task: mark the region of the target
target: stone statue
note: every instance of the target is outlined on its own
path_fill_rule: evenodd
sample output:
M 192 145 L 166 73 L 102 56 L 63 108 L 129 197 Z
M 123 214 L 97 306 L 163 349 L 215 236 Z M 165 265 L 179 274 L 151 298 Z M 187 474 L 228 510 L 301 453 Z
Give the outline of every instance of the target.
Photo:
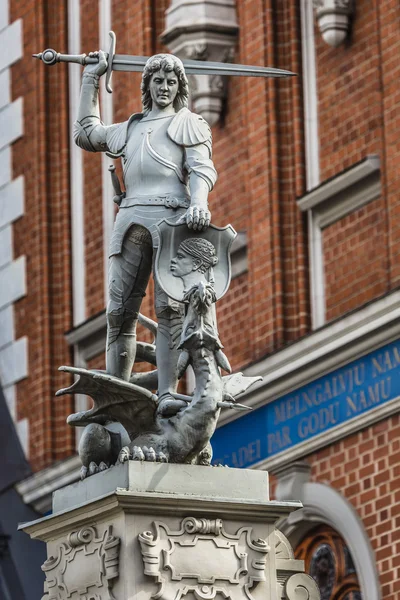
M 157 223 L 162 219 L 178 222 L 186 221 L 188 228 L 201 231 L 211 223 L 207 199 L 217 177 L 211 158 L 211 131 L 205 120 L 188 110 L 188 81 L 181 61 L 175 56 L 162 54 L 151 57 L 144 67 L 141 85 L 143 112 L 132 116 L 125 123 L 108 126 L 103 125 L 100 120 L 98 99 L 99 77 L 107 71 L 107 61 L 103 51 L 89 55 L 98 58 L 98 64 L 89 64 L 84 68 L 78 117 L 75 124 L 74 135 L 76 143 L 85 150 L 95 152 L 108 152 L 114 157 L 122 157 L 125 191 L 122 195 L 110 245 L 109 298 L 107 309 L 107 334 L 106 369 L 111 375 L 129 381 L 136 355 L 136 327 L 140 306 L 150 276 L 154 249 L 158 247 Z M 155 280 L 155 309 L 159 324 L 156 345 L 158 371 L 159 413 L 169 414 L 176 404 L 171 395 L 177 388 L 176 366 L 178 357 L 177 345 L 171 342 L 171 332 L 182 324 L 183 307 L 168 298 Z
M 247 410 L 235 398 L 260 378 L 246 378 L 240 373 L 223 377 L 220 369 L 231 372 L 218 335 L 215 303 L 228 289 L 230 278 L 229 249 L 236 232 L 230 227 L 220 228 L 210 224 L 211 217 L 208 207 L 208 195 L 216 182 L 217 174 L 213 164 L 211 131 L 205 120 L 188 109 L 188 83 L 184 65 L 179 58 L 168 54 L 158 54 L 148 59 L 115 54 L 116 35 L 110 31 L 111 45 L 107 54 L 100 50 L 86 55 L 65 55 L 50 49 L 34 56 L 50 66 L 58 62 L 70 62 L 84 65 L 79 111 L 74 127 L 75 143 L 88 152 L 106 152 L 110 157 L 122 159 L 124 190 L 120 184 L 113 165 L 110 169 L 119 208 L 110 244 L 109 287 L 107 324 L 106 371 L 93 371 L 71 367 L 60 368 L 79 376 L 73 385 L 56 394 L 80 393 L 92 396 L 94 403 L 91 409 L 69 416 L 70 425 L 85 427 L 79 450 L 83 465 L 82 478 L 127 459 L 184 463 L 210 464 L 212 454 L 209 441 L 215 429 L 221 407 Z M 122 123 L 106 126 L 100 121 L 99 102 L 99 79 L 106 73 L 106 90 L 112 92 L 110 83 L 113 70 L 143 71 L 141 87 L 143 110 Z M 293 73 L 273 68 L 185 61 L 187 73 L 248 75 L 262 77 L 283 77 Z M 155 275 L 155 303 L 156 323 L 140 314 L 140 307 L 152 270 Z M 195 372 L 196 387 L 192 396 L 177 394 L 177 384 L 190 364 Z M 155 344 L 148 344 L 135 340 L 138 319 L 155 334 Z M 133 364 L 145 360 L 158 368 L 150 372 L 132 372 Z

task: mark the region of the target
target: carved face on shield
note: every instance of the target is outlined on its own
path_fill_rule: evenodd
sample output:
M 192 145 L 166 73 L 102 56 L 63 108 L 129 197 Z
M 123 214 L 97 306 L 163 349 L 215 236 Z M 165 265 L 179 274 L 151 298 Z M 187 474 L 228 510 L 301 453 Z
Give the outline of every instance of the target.
M 192 238 L 182 241 L 178 249 L 176 256 L 171 260 L 170 269 L 173 276 L 181 278 L 184 284 L 185 290 L 188 290 L 191 286 L 200 282 L 209 283 L 213 283 L 212 269 L 218 262 L 215 249 L 212 243 L 202 238 Z

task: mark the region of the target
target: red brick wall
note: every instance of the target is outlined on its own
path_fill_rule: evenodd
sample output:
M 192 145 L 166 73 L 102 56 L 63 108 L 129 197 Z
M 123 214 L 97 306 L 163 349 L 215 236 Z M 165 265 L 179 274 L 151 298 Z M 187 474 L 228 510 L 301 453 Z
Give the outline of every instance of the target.
M 328 321 L 359 307 L 367 302 L 384 294 L 388 289 L 387 251 L 382 231 L 385 227 L 386 218 L 383 199 L 378 199 L 341 219 L 324 230 L 323 235 L 326 302 L 327 307 L 326 317 Z
M 375 554 L 382 590 L 382 597 L 386 600 L 397 600 L 400 596 L 400 563 L 398 556 L 400 549 L 400 475 L 400 417 L 396 415 L 346 438 L 306 458 L 312 466 L 312 480 L 319 482 L 326 482 L 341 493 L 352 505 L 361 519 Z
M 316 25 L 316 48 L 318 79 L 319 125 L 322 181 L 353 165 L 369 154 L 378 154 L 381 161 L 382 198 L 364 209 L 359 210 L 325 230 L 323 235 L 325 252 L 327 319 L 338 317 L 391 289 L 398 288 L 400 281 L 400 271 L 398 258 L 400 251 L 400 210 L 398 188 L 400 172 L 399 165 L 399 91 L 394 82 L 399 68 L 397 58 L 400 47 L 400 35 L 394 24 L 399 16 L 399 4 L 393 1 L 377 2 L 362 0 L 357 4 L 351 39 L 336 49 L 325 44 Z M 358 272 L 355 280 L 354 269 Z
M 27 335 L 29 339 L 29 377 L 17 385 L 17 419 L 29 418 L 29 448 L 32 464 L 38 469 L 71 454 L 73 447 L 73 433 L 64 423 L 73 406 L 70 399 L 54 401 L 55 390 L 68 384 L 69 378 L 56 370 L 58 365 L 71 362 L 71 354 L 64 340 L 64 332 L 71 327 L 69 175 L 69 147 L 68 116 L 66 104 L 67 92 L 67 71 L 63 69 L 44 69 L 42 64 L 32 59 L 31 55 L 48 47 L 48 39 L 56 40 L 57 45 L 65 48 L 67 43 L 66 18 L 66 3 L 55 3 L 49 11 L 46 3 L 29 0 L 12 0 L 10 8 L 10 23 L 19 18 L 23 19 L 24 56 L 12 69 L 12 99 L 22 96 L 24 101 L 24 136 L 13 145 L 13 178 L 23 175 L 25 179 L 25 216 L 13 225 L 14 256 L 27 255 L 27 295 L 15 305 L 16 338 Z
M 377 20 L 377 2 L 361 0 L 357 4 L 357 15 L 354 23 L 351 40 L 336 48 L 329 47 L 323 40 L 316 25 L 315 33 L 318 81 L 320 153 L 321 157 L 321 181 L 327 179 L 364 158 L 366 154 L 376 153 L 382 157 L 383 143 L 382 118 L 382 90 L 381 86 L 379 24 Z

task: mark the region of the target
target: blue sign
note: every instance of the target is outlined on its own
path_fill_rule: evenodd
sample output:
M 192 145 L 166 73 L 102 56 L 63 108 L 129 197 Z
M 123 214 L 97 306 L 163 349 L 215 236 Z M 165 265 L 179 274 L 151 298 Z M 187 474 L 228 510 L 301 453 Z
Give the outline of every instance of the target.
M 328 431 L 400 396 L 400 340 L 399 340 L 308 384 L 217 429 L 212 439 L 214 465 L 219 463 L 234 467 L 249 467 L 254 464 L 295 446 L 324 432 Z

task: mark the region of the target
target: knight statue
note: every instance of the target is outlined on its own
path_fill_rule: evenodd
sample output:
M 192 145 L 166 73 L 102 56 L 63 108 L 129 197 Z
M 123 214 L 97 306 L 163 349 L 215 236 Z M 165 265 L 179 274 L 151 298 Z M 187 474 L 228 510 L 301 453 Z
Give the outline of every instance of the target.
M 78 117 L 74 127 L 75 142 L 85 150 L 93 152 L 106 152 L 114 158 L 121 157 L 125 190 L 118 198 L 119 207 L 110 244 L 109 283 L 109 299 L 107 309 L 107 329 L 106 372 L 129 382 L 136 353 L 136 328 L 140 307 L 151 273 L 154 253 L 159 241 L 156 225 L 162 218 L 175 223 L 186 222 L 188 228 L 201 232 L 209 226 L 208 196 L 218 177 L 212 161 L 212 144 L 210 128 L 204 119 L 188 110 L 188 81 L 181 60 L 173 55 L 159 54 L 148 59 L 143 71 L 141 88 L 143 112 L 133 115 L 125 122 L 108 126 L 102 124 L 99 112 L 99 78 L 108 70 L 105 52 L 99 51 L 88 56 L 99 58 L 97 64 L 89 64 L 84 68 Z M 159 413 L 165 416 L 174 412 L 183 404 L 171 395 L 177 388 L 176 366 L 178 361 L 177 332 L 181 330 L 184 313 L 183 305 L 169 298 L 155 279 L 155 310 L 158 322 L 156 349 L 158 372 Z
M 205 120 L 188 109 L 188 80 L 184 72 L 265 77 L 289 76 L 289 72 L 273 68 L 182 60 L 170 54 L 158 54 L 149 58 L 115 54 L 116 35 L 110 31 L 110 51 L 68 56 L 49 49 L 34 56 L 49 66 L 61 61 L 84 65 L 78 117 L 74 125 L 74 140 L 81 148 L 90 152 L 106 152 L 111 158 L 122 158 L 123 184 L 121 188 L 114 165 L 110 167 L 118 210 L 110 243 L 107 324 L 106 371 L 64 366 L 59 368 L 76 376 L 75 382 L 55 395 L 86 394 L 93 399 L 92 408 L 68 416 L 70 426 L 84 427 L 79 446 L 83 478 L 128 460 L 165 461 L 174 463 L 210 465 L 212 457 L 210 440 L 216 428 L 221 409 L 249 410 L 236 398 L 261 378 L 233 374 L 219 337 L 215 305 L 228 289 L 231 275 L 230 248 L 236 233 L 230 225 L 218 227 L 212 223 L 207 200 L 218 176 L 213 164 L 211 131 Z M 118 124 L 105 125 L 100 121 L 99 100 L 99 78 L 105 74 L 107 92 L 112 92 L 110 81 L 113 70 L 142 72 L 141 88 L 143 111 Z M 141 314 L 140 310 L 152 270 L 154 277 L 156 322 Z M 179 394 L 176 387 L 190 365 L 194 371 L 195 385 L 193 393 Z M 135 338 L 138 320 L 155 335 L 154 343 L 146 343 Z M 157 368 L 151 371 L 133 370 L 134 363 L 147 362 Z

